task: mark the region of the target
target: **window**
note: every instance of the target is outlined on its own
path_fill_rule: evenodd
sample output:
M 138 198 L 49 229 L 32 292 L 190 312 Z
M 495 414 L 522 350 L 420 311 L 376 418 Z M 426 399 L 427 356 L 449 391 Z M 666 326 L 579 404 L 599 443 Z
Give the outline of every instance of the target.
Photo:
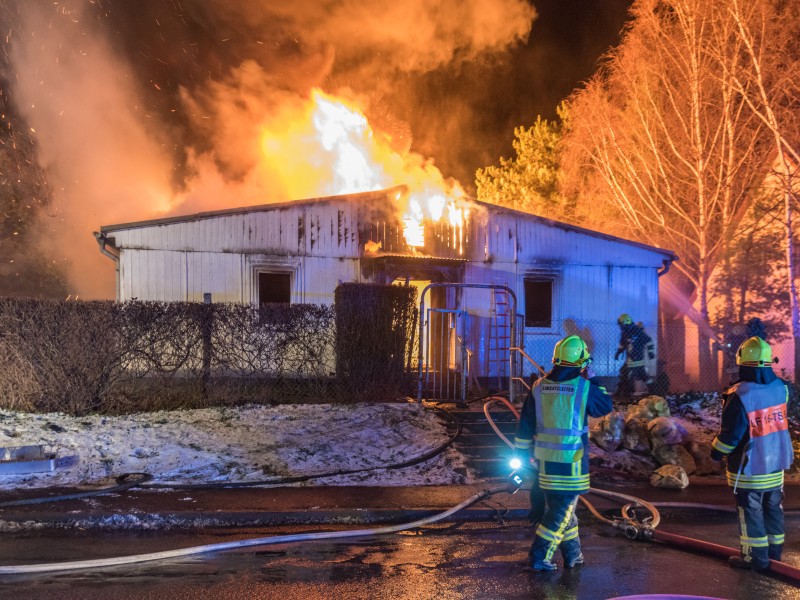
M 553 280 L 538 280 L 526 279 L 524 282 L 525 306 L 525 327 L 531 327 L 550 328 L 552 324 L 552 310 Z
M 258 282 L 259 304 L 282 303 L 289 304 L 291 299 L 291 273 L 258 272 Z

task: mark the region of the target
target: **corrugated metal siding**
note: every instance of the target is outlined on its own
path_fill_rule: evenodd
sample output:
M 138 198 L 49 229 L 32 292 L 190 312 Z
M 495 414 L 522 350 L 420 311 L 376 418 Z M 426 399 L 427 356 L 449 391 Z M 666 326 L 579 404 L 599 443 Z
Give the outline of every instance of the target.
M 508 285 L 516 294 L 518 315 L 525 313 L 525 295 L 524 282 L 526 278 L 553 278 L 553 328 L 525 328 L 523 345 L 526 352 L 545 367 L 549 366 L 554 344 L 565 335 L 577 332 L 565 328 L 565 321 L 586 337 L 593 349 L 596 370 L 602 375 L 615 375 L 619 366 L 613 357 L 618 341 L 617 316 L 624 312 L 630 313 L 636 321 L 642 321 L 650 334 L 655 339 L 658 308 L 658 270 L 651 266 L 554 265 L 548 270 L 532 264 L 505 262 L 495 262 L 490 265 L 469 263 L 465 271 L 465 282 L 472 283 Z M 479 317 L 481 325 L 473 324 L 473 358 L 485 373 L 488 368 L 488 331 L 476 331 L 479 327 L 488 328 L 492 297 L 483 290 L 463 290 L 462 308 Z M 526 364 L 526 374 L 530 374 L 533 368 Z
M 131 249 L 192 250 L 206 252 L 259 253 L 263 254 L 355 258 L 359 257 L 359 205 L 342 201 L 321 203 L 318 208 L 305 205 L 206 218 L 190 221 L 158 224 L 115 230 L 112 235 L 117 247 Z
M 122 253 L 120 261 L 120 288 L 117 293 L 120 300 L 132 299 L 162 301 L 203 301 L 203 293 L 211 293 L 214 302 L 243 302 L 242 256 L 234 254 L 129 249 Z
M 205 293 L 210 293 L 213 302 L 234 302 L 239 303 L 245 301 L 243 294 L 244 289 L 242 275 L 242 256 L 237 254 L 202 252 L 186 252 L 186 275 L 188 292 L 186 297 L 188 301 L 202 302 Z
M 118 300 L 189 301 L 202 302 L 204 293 L 211 293 L 213 302 L 256 302 L 257 296 L 255 272 L 259 269 L 270 271 L 283 271 L 293 273 L 292 302 L 303 303 L 332 304 L 334 290 L 340 281 L 361 281 L 359 260 L 316 257 L 306 257 L 278 260 L 269 255 L 246 255 L 234 253 L 127 249 L 121 254 Z
M 545 224 L 534 219 L 528 220 L 512 214 L 490 211 L 486 222 L 480 226 L 477 232 L 479 250 L 487 242 L 489 261 L 496 262 L 544 263 L 548 262 L 599 265 L 605 264 L 661 267 L 665 254 L 632 244 L 587 234 L 564 227 Z

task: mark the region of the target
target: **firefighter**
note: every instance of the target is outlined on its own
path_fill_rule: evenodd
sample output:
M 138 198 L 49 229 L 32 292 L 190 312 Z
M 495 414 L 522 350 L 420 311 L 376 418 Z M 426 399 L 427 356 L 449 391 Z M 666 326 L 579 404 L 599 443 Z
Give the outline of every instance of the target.
M 647 395 L 647 385 L 649 378 L 646 368 L 646 359 L 655 360 L 654 344 L 641 323 L 634 324 L 630 315 L 623 313 L 618 317 L 618 324 L 620 328 L 620 339 L 618 348 L 615 354 L 617 361 L 624 352 L 626 357 L 623 365 L 620 369 L 620 379 L 617 391 L 618 398 L 639 397 Z
M 782 507 L 784 472 L 793 463 L 793 451 L 788 425 L 787 403 L 789 391 L 787 384 L 776 376 L 772 368 L 772 349 L 762 338 L 754 336 L 744 341 L 738 348 L 736 361 L 739 366 L 739 380 L 724 393 L 720 431 L 712 443 L 711 459 L 719 460 L 727 456 L 727 477 L 729 486 L 733 488 L 739 515 L 741 555 L 729 557 L 729 565 L 761 571 L 769 569 L 770 559 L 780 560 L 784 541 L 784 516 Z
M 552 571 L 558 569 L 553 560 L 556 549 L 560 548 L 565 568 L 570 568 L 583 563 L 575 509 L 579 495 L 589 491 L 588 415 L 598 418 L 612 411 L 612 400 L 589 367 L 590 355 L 586 344 L 579 336 L 571 335 L 555 344 L 552 370 L 535 382 L 524 403 L 515 438 L 515 449 L 518 454 L 528 453 L 533 446 L 533 462 L 538 475 L 538 484 L 545 496 L 545 510 L 535 530 L 534 540 L 529 553 L 529 561 L 532 568 L 538 571 Z

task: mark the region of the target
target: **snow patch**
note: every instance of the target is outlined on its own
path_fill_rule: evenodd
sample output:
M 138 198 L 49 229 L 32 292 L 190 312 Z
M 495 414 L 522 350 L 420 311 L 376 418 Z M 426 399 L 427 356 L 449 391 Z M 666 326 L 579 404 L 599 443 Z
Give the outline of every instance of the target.
M 259 481 L 279 477 L 311 475 L 363 468 L 379 470 L 312 480 L 299 485 L 366 485 L 383 486 L 472 484 L 463 456 L 452 448 L 424 463 L 407 468 L 387 470 L 379 467 L 416 458 L 444 443 L 449 436 L 436 414 L 415 403 L 336 405 L 331 404 L 227 407 L 145 413 L 115 417 L 101 415 L 74 417 L 59 413 L 37 414 L 0 410 L 0 446 L 49 445 L 58 452 L 55 472 L 0 476 L 0 489 L 13 490 L 53 487 L 113 486 L 117 475 L 134 472 L 150 472 L 154 483 L 194 484 Z

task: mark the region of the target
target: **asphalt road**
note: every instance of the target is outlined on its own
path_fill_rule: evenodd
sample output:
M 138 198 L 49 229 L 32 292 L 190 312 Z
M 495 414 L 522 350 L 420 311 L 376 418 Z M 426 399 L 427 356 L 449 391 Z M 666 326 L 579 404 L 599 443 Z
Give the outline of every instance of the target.
M 432 599 L 490 598 L 495 599 L 606 599 L 624 595 L 667 593 L 747 600 L 775 598 L 800 600 L 800 588 L 768 576 L 730 569 L 721 559 L 688 553 L 647 542 L 629 541 L 585 515 L 581 532 L 587 564 L 574 570 L 543 574 L 525 570 L 524 562 L 532 533 L 524 522 L 441 524 L 415 532 L 359 539 L 278 545 L 217 553 L 192 558 L 81 572 L 68 572 L 31 576 L 5 576 L 0 579 L 0 598 L 40 599 L 159 599 L 180 600 L 192 598 L 309 600 L 318 598 L 369 599 L 393 598 Z M 0 541 L 0 565 L 21 564 L 126 555 L 282 533 L 331 529 L 278 527 L 269 529 L 206 530 L 199 533 L 175 532 L 136 532 L 60 531 L 4 533 Z M 734 547 L 738 541 L 734 515 L 665 516 L 661 529 Z M 786 562 L 800 567 L 799 515 L 787 518 Z

